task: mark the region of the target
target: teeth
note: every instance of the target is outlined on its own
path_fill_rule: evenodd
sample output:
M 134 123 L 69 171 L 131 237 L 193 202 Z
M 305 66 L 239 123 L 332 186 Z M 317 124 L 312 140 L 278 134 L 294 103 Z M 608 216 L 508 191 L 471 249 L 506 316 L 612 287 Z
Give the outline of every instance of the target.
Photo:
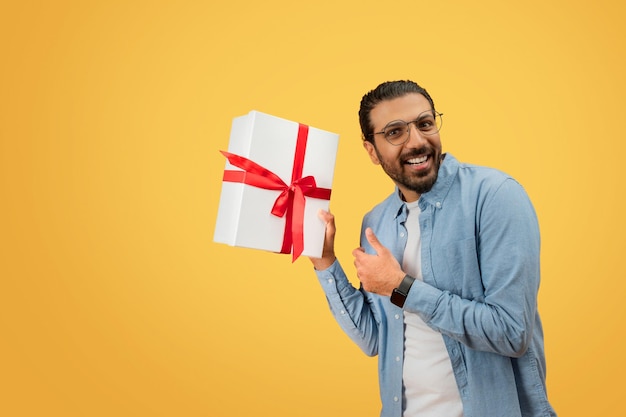
M 407 160 L 406 163 L 411 164 L 417 164 L 425 162 L 428 158 L 427 156 L 422 156 L 424 157 L 415 158 Z

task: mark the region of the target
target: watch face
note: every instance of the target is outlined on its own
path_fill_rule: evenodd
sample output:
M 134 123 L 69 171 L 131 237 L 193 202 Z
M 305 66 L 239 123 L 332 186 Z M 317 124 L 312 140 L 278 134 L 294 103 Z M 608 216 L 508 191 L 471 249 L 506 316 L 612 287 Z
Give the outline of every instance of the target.
M 406 299 L 406 294 L 401 293 L 398 289 L 394 289 L 391 295 L 390 300 L 393 304 L 399 307 L 403 307 L 404 303 Z

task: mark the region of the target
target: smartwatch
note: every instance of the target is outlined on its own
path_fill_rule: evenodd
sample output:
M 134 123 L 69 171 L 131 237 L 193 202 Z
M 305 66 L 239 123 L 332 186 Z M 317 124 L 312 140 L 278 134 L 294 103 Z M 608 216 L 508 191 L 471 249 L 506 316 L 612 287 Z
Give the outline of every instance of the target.
M 407 297 L 409 291 L 415 279 L 409 275 L 405 275 L 405 276 L 397 289 L 396 287 L 392 292 L 390 299 L 391 303 L 401 308 L 403 307 Z

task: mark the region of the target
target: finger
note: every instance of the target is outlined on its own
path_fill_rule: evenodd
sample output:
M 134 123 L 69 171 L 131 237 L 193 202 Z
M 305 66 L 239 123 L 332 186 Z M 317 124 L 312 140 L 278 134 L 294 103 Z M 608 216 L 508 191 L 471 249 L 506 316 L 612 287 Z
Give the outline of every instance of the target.
M 318 212 L 318 218 L 328 226 L 329 225 L 334 228 L 334 215 L 332 214 L 328 211 L 321 209 Z
M 381 251 L 385 249 L 383 245 L 381 244 L 371 228 L 368 227 L 365 232 L 366 237 L 371 246 L 373 247 L 377 254 Z

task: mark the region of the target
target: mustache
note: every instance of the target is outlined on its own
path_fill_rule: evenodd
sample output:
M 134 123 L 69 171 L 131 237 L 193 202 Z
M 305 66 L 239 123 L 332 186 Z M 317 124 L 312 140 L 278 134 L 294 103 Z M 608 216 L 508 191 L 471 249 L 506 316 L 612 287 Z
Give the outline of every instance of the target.
M 421 146 L 423 147 L 411 149 L 405 153 L 401 155 L 401 160 L 406 160 L 426 155 L 430 155 L 433 154 L 433 149 L 427 146 Z

